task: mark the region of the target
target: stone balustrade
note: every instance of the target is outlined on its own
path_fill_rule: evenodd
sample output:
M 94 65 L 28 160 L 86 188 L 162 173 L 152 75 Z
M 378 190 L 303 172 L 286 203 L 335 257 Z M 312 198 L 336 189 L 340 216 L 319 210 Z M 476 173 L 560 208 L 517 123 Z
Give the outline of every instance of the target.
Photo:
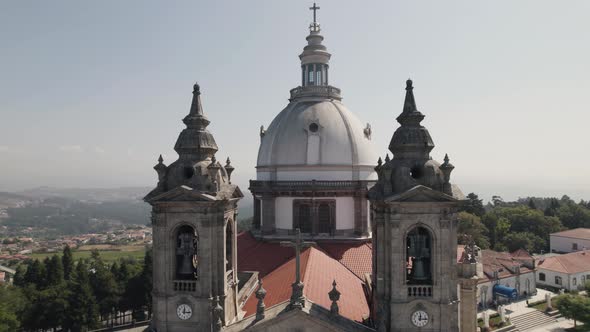
M 173 283 L 173 289 L 174 291 L 183 292 L 195 292 L 196 290 L 197 281 L 193 280 L 174 280 Z
M 323 86 L 319 85 L 317 86 L 312 86 L 298 87 L 290 90 L 291 100 L 304 97 L 324 97 L 339 100 L 343 99 L 340 94 L 341 93 L 340 89 L 327 85 Z
M 413 285 L 407 287 L 408 291 L 408 296 L 411 297 L 432 297 L 432 286 L 426 285 Z

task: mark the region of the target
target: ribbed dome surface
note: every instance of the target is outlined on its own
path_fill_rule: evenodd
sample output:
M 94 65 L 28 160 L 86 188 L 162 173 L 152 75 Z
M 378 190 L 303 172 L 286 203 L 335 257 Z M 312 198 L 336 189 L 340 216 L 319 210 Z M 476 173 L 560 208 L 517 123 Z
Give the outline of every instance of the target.
M 273 121 L 262 137 L 261 145 L 259 150 L 257 166 L 294 166 L 298 165 L 341 166 L 374 166 L 378 158 L 370 138 L 370 130 L 365 130 L 366 126 L 350 111 L 341 102 L 334 100 L 297 100 L 290 103 Z M 308 160 L 309 139 L 310 135 L 319 135 L 319 158 L 315 161 Z

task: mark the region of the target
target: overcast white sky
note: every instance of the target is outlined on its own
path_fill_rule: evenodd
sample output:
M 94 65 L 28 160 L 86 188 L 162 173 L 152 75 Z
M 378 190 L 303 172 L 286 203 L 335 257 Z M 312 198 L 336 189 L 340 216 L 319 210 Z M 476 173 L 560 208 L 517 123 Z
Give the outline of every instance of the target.
M 201 83 L 205 112 L 212 122 L 209 128 L 220 146 L 218 160 L 230 156 L 236 168 L 233 176 L 245 191 L 248 179 L 254 178 L 260 125 L 267 125 L 287 103 L 289 89 L 299 85 L 299 58 L 311 18 L 310 1 L 93 1 L 20 1 L 0 1 L 0 190 L 16 190 L 38 186 L 87 187 L 151 186 L 156 184 L 156 174 L 152 168 L 161 152 L 168 164 L 177 157 L 172 148 L 183 125 L 180 120 L 189 110 L 193 82 Z M 424 122 L 437 144 L 432 156 L 440 161 L 447 152 L 456 168 L 452 178 L 466 193 L 474 191 L 487 199 L 496 193 L 507 199 L 530 195 L 567 195 L 590 200 L 590 142 L 588 135 L 590 103 L 590 1 L 510 1 L 348 1 L 320 0 L 318 16 L 328 49 L 332 54 L 330 82 L 343 90 L 344 103 L 364 121 L 372 124 L 375 144 L 384 156 L 403 103 L 405 80 L 412 77 L 419 110 L 427 116 Z

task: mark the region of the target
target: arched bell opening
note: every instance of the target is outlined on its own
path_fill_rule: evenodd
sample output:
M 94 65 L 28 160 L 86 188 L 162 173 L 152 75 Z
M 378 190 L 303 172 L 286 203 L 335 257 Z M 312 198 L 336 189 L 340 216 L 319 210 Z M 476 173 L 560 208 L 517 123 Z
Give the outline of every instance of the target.
M 233 269 L 233 223 L 231 219 L 227 221 L 226 230 L 226 236 L 225 240 L 226 246 L 225 256 L 226 266 L 226 271 L 234 270 Z
M 416 227 L 407 233 L 406 242 L 407 249 L 406 252 L 406 283 L 409 284 L 432 285 L 432 237 L 429 231 L 423 227 Z
M 176 279 L 185 280 L 196 280 L 198 277 L 198 266 L 199 262 L 198 255 L 198 236 L 194 228 L 187 225 L 183 225 L 178 230 L 176 234 Z

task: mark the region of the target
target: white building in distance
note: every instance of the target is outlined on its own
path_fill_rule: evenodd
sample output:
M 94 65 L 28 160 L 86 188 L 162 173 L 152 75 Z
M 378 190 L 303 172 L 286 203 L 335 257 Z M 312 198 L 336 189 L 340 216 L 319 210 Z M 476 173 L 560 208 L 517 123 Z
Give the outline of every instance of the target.
M 583 289 L 585 282 L 590 280 L 590 250 L 585 250 L 561 255 L 557 255 L 539 259 L 537 261 L 537 284 L 539 285 L 572 291 Z
M 590 228 L 579 228 L 575 229 L 559 232 L 550 234 L 550 246 L 551 252 L 562 253 L 566 253 L 579 251 L 583 250 L 590 249 Z

